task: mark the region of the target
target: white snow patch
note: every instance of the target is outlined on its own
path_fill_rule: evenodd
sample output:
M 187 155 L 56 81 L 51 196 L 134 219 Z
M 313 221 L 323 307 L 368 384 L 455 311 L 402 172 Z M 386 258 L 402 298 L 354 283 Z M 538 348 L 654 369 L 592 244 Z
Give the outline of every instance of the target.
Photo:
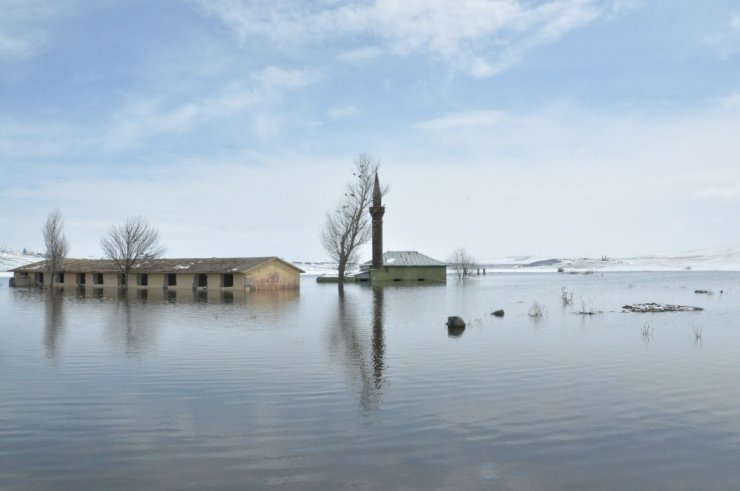
M 12 269 L 43 260 L 44 258 L 38 255 L 25 255 L 20 252 L 9 250 L 4 250 L 0 249 L 0 272 L 6 272 Z

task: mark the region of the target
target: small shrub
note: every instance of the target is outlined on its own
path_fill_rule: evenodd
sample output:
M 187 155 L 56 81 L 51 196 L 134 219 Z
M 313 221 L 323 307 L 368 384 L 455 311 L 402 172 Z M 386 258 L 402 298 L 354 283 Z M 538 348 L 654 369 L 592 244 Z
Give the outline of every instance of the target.
M 587 307 L 582 297 L 581 299 L 581 309 L 579 313 L 582 315 L 594 315 L 602 313 L 598 310 L 591 307 Z
M 533 318 L 541 318 L 546 314 L 546 310 L 544 305 L 540 304 L 536 301 L 534 301 L 529 311 L 528 315 Z
M 573 301 L 573 297 L 574 293 L 572 292 L 568 292 L 565 287 L 561 287 L 561 296 L 562 302 L 564 306 L 571 305 L 572 305 Z
M 694 327 L 695 341 L 698 342 L 702 341 L 703 329 L 702 327 Z
M 654 335 L 654 328 L 652 327 L 647 323 L 645 323 L 642 328 L 641 331 L 641 335 L 643 339 L 646 343 L 650 342 L 653 339 Z

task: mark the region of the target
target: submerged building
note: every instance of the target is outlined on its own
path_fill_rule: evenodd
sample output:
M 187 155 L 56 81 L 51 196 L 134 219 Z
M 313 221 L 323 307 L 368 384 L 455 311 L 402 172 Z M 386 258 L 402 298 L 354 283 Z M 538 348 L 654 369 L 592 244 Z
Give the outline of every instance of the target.
M 388 251 L 382 254 L 381 268 L 374 267 L 373 262 L 369 261 L 360 266 L 361 271 L 356 277 L 356 281 L 370 281 L 374 283 L 393 282 L 446 282 L 447 274 L 447 264 L 415 251 Z
M 136 263 L 129 273 L 126 286 L 131 289 L 206 289 L 241 290 L 282 290 L 299 289 L 301 269 L 282 259 L 272 257 L 217 258 L 146 259 Z M 123 277 L 114 261 L 105 259 L 65 259 L 61 270 L 54 279 L 53 287 L 83 287 L 87 288 L 122 287 Z M 48 286 L 49 282 L 45 277 L 47 261 L 41 261 L 10 270 L 14 273 L 13 282 L 15 286 Z
M 446 282 L 447 276 L 447 264 L 415 251 L 388 251 L 383 254 L 383 219 L 385 208 L 382 203 L 382 193 L 378 177 L 376 173 L 373 194 L 373 203 L 369 210 L 372 218 L 372 260 L 360 266 L 361 272 L 354 277 L 358 281 L 368 281 L 374 284 L 380 284 L 388 282 Z

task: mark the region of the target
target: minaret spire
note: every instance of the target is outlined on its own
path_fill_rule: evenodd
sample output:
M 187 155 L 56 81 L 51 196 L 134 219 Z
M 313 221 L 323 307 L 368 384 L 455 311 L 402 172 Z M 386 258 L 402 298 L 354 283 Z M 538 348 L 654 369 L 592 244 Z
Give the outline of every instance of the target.
M 376 171 L 373 193 L 373 203 L 369 210 L 372 218 L 372 269 L 379 270 L 383 268 L 383 217 L 385 209 L 382 203 L 382 193 L 379 181 L 378 173 Z

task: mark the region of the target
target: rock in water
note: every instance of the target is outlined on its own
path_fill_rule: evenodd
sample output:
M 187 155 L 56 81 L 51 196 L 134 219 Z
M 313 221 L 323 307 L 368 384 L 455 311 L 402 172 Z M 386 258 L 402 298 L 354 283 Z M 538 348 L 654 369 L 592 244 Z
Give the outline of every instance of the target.
M 492 311 L 492 315 L 498 317 L 504 317 L 505 313 L 504 310 L 500 309 L 501 310 L 497 310 L 493 312 Z
M 448 328 L 463 328 L 467 327 L 465 322 L 461 317 L 457 316 L 449 316 L 446 324 L 447 324 Z

